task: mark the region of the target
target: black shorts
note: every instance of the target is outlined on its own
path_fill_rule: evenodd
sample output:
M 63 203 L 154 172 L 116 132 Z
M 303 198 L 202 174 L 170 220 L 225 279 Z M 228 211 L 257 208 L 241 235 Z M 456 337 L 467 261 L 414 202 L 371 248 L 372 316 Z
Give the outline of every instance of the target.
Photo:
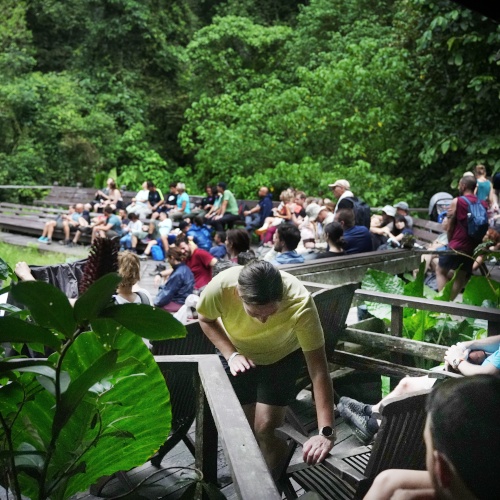
M 257 402 L 269 405 L 278 406 L 286 406 L 294 400 L 297 394 L 296 386 L 296 382 L 301 369 L 305 362 L 302 350 L 298 349 L 275 363 L 268 365 L 260 365 L 236 376 L 232 375 L 226 360 L 222 355 L 219 356 L 224 367 L 239 401 L 242 405 L 255 403 Z
M 451 254 L 447 255 L 439 255 L 439 265 L 442 269 L 449 270 L 456 270 L 462 264 L 461 270 L 471 275 L 474 261 L 473 258 L 461 255 L 456 255 Z

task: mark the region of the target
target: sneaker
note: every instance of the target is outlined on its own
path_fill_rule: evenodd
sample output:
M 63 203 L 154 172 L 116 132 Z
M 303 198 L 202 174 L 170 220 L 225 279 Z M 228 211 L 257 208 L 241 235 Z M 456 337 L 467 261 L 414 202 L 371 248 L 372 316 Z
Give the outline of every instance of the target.
M 344 421 L 350 428 L 355 436 L 365 445 L 370 444 L 374 439 L 376 433 L 369 429 L 368 421 L 370 420 L 370 416 L 364 414 L 363 410 L 360 412 L 355 410 L 359 408 L 353 406 L 351 407 L 347 404 L 343 404 L 339 402 L 338 408 L 341 416 L 343 417 Z
M 38 238 L 38 241 L 44 243 L 45 243 L 49 240 L 48 239 L 47 237 L 42 236 Z
M 50 238 L 46 238 L 46 239 L 45 243 L 49 245 L 50 244 L 52 243 L 52 239 Z
M 149 256 L 145 254 L 142 254 L 137 257 L 141 260 L 147 260 Z
M 68 246 L 71 241 L 72 240 L 68 240 L 64 239 L 66 240 L 61 240 L 58 242 L 60 246 L 61 245 Z
M 347 408 L 352 412 L 358 413 L 358 414 L 367 416 L 371 416 L 371 408 L 370 406 L 351 398 L 343 396 L 339 401 L 338 407 L 341 417 L 345 407 Z
M 158 264 L 154 270 L 148 274 L 151 276 L 155 276 L 161 272 L 165 270 L 166 270 L 166 266 L 163 264 Z

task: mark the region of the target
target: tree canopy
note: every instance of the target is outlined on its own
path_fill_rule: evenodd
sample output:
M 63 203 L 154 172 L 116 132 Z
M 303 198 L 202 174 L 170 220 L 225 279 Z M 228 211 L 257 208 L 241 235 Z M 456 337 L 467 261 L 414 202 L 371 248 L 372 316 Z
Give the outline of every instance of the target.
M 478 163 L 485 164 L 490 174 L 500 169 L 500 52 L 500 29 L 493 21 L 447 0 L 293 0 L 67 0 L 4 0 L 4 14 L 0 20 L 0 184 L 97 183 L 114 171 L 119 183 L 135 190 L 146 177 L 162 187 L 175 180 L 186 182 L 189 192 L 201 192 L 205 184 L 225 180 L 239 197 L 254 197 L 259 186 L 264 184 L 276 191 L 291 185 L 312 194 L 327 193 L 327 184 L 338 178 L 349 178 L 355 192 L 372 204 L 382 205 L 403 198 L 413 205 L 424 205 L 434 192 L 452 189 L 461 174 Z

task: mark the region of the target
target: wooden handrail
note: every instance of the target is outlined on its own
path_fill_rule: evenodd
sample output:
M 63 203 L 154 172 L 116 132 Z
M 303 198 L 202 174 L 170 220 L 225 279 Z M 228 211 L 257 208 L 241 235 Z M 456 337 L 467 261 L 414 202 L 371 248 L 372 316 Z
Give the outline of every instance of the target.
M 187 355 L 185 356 L 154 356 L 160 368 L 177 363 L 197 363 L 200 382 L 200 397 L 198 401 L 196 440 L 196 463 L 208 481 L 215 482 L 217 467 L 217 433 L 220 437 L 225 456 L 230 468 L 236 493 L 240 499 L 266 498 L 266 500 L 281 499 L 245 415 L 217 355 Z

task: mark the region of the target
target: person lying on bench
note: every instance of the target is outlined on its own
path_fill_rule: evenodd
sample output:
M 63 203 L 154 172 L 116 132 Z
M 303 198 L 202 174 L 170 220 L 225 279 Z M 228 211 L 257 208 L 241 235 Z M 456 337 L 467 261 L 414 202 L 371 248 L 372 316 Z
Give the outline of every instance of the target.
M 427 453 L 425 471 L 402 470 L 388 469 L 379 474 L 364 499 L 369 500 L 417 500 L 435 499 L 472 500 L 484 500 L 496 498 L 497 475 L 500 464 L 500 456 L 498 449 L 500 438 L 500 376 L 479 375 L 471 377 L 448 380 L 436 386 L 429 396 L 427 404 L 427 418 L 424 434 Z
M 431 388 L 438 378 L 422 377 L 404 377 L 392 392 L 375 405 L 368 405 L 347 397 L 341 397 L 337 408 L 347 424 L 353 431 L 354 435 L 364 444 L 371 443 L 379 427 L 379 422 L 375 416 L 378 412 L 381 403 L 394 397 L 422 390 Z M 451 367 L 456 371 L 466 376 L 482 374 L 500 374 L 500 335 L 456 344 L 448 348 L 444 357 L 445 368 Z

